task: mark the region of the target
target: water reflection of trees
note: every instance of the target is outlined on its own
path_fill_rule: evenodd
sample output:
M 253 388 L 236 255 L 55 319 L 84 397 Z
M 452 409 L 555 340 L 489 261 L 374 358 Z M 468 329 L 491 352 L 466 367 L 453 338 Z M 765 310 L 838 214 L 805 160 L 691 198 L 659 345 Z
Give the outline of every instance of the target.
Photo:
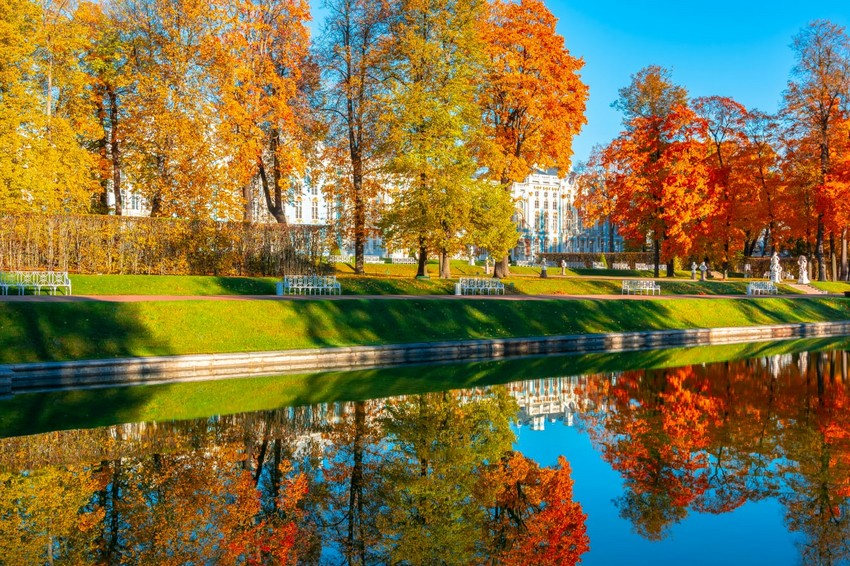
M 619 373 L 595 404 L 609 410 L 592 412 L 584 417 L 587 429 L 606 460 L 624 477 L 626 491 L 617 502 L 621 515 L 631 520 L 637 532 L 653 540 L 664 537 L 670 526 L 683 519 L 689 511 L 720 513 L 734 509 L 747 502 L 775 496 L 785 505 L 788 529 L 802 534 L 801 553 L 804 563 L 835 564 L 850 560 L 850 532 L 847 513 L 850 494 L 850 401 L 848 397 L 848 352 L 835 351 L 810 354 L 806 353 L 672 369 Z
M 572 500 L 572 485 L 566 460 L 549 470 L 510 450 L 514 438 L 508 422 L 516 416 L 517 405 L 502 387 L 485 391 L 430 394 L 382 401 L 335 404 L 221 417 L 207 420 L 114 427 L 0 441 L 0 483 L 0 558 L 10 563 L 184 564 L 189 562 L 278 564 L 322 562 L 352 564 L 526 563 L 529 556 L 540 564 L 573 564 L 588 547 L 581 507 Z

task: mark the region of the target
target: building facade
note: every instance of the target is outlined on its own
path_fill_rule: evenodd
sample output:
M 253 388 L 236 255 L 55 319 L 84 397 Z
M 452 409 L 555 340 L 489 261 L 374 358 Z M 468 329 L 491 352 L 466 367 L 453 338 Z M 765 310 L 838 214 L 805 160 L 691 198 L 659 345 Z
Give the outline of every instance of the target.
M 522 182 L 512 184 L 511 193 L 516 203 L 515 219 L 521 237 L 511 255 L 516 260 L 533 261 L 542 253 L 565 252 L 581 252 L 586 253 L 623 251 L 623 239 L 608 221 L 586 226 L 575 206 L 576 188 L 571 179 L 558 177 L 556 170 L 542 171 L 537 170 Z
M 576 188 L 571 179 L 558 177 L 556 170 L 538 171 L 531 174 L 523 182 L 511 184 L 511 192 L 516 208 L 514 218 L 521 237 L 511 253 L 512 260 L 535 262 L 541 253 L 566 252 L 594 253 L 612 251 L 623 251 L 623 239 L 608 221 L 586 226 L 575 204 Z M 323 189 L 321 176 L 308 173 L 301 182 L 290 187 L 284 206 L 284 212 L 288 225 L 333 227 L 340 222 L 339 209 Z M 258 222 L 275 222 L 268 210 L 261 188 L 258 183 L 252 189 L 251 209 L 253 219 Z M 123 192 L 124 208 L 123 213 L 128 216 L 148 216 L 150 211 L 143 198 L 135 192 L 127 190 Z M 375 234 L 365 242 L 365 256 L 389 257 L 389 253 L 381 237 Z M 353 245 L 340 237 L 337 245 L 343 255 L 353 254 Z M 396 250 L 395 255 L 406 255 L 403 250 Z M 389 195 L 381 195 L 382 200 L 389 201 Z M 110 192 L 110 206 L 115 206 Z

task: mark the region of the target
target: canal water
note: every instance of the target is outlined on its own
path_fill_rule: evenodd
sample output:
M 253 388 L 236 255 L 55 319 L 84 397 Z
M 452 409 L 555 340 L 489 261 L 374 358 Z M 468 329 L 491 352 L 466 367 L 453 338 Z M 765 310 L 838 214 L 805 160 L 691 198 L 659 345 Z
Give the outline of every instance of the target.
M 0 404 L 0 564 L 574 564 L 835 564 L 850 563 L 850 342 L 846 339 L 643 352 L 626 355 L 543 357 L 488 364 L 451 365 L 167 386 L 18 395 Z

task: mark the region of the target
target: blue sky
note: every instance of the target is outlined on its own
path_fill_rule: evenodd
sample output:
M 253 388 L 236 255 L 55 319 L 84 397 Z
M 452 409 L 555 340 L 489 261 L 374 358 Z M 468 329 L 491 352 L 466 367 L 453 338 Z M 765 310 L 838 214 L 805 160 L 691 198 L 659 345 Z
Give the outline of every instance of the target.
M 850 0 L 822 0 L 774 1 L 752 0 L 697 2 L 688 0 L 616 1 L 594 0 L 549 0 L 546 4 L 558 19 L 558 30 L 572 54 L 586 60 L 581 76 L 590 88 L 587 116 L 588 123 L 574 144 L 575 160 L 586 160 L 593 145 L 609 143 L 621 130 L 621 115 L 609 106 L 617 97 L 617 90 L 629 83 L 631 75 L 647 65 L 659 65 L 670 69 L 675 82 L 685 87 L 692 97 L 715 95 L 730 96 L 746 106 L 769 112 L 776 112 L 794 62 L 790 44 L 794 35 L 813 19 L 827 19 L 846 27 L 850 24 Z M 322 14 L 316 9 L 314 26 L 321 24 Z M 320 0 L 311 0 L 314 10 L 321 4 Z
M 750 0 L 702 2 L 666 0 L 651 1 L 551 0 L 546 4 L 559 20 L 558 28 L 572 54 L 584 58 L 586 64 L 581 75 L 590 88 L 586 126 L 574 144 L 575 160 L 585 160 L 594 144 L 606 144 L 621 130 L 621 115 L 609 106 L 617 97 L 617 90 L 629 83 L 631 75 L 643 67 L 654 64 L 671 69 L 674 81 L 686 88 L 692 97 L 714 95 L 729 96 L 746 106 L 769 112 L 777 110 L 794 62 L 794 56 L 790 46 L 793 36 L 813 19 L 827 19 L 845 27 L 850 25 L 850 0 L 754 1 Z

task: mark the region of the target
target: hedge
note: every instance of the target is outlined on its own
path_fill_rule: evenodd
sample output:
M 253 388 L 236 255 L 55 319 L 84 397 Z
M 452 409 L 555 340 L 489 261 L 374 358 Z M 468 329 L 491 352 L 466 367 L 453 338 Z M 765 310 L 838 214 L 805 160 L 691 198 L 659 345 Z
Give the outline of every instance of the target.
M 326 244 L 326 232 L 318 227 L 195 220 L 84 215 L 50 215 L 28 214 L 0 216 L 0 270 L 53 270 L 95 274 L 243 275 L 277 275 L 283 273 L 304 273 L 316 268 Z

